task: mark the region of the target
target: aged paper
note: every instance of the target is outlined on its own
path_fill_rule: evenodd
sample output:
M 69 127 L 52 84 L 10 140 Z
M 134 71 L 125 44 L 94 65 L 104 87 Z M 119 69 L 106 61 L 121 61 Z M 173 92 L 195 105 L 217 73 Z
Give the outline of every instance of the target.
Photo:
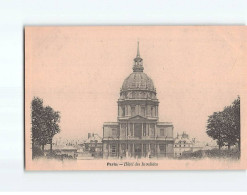
M 247 52 L 246 45 L 247 33 L 245 26 L 77 26 L 73 27 L 59 26 L 27 26 L 25 31 L 25 170 L 217 170 L 246 169 L 247 156 L 246 145 L 246 110 L 246 90 Z

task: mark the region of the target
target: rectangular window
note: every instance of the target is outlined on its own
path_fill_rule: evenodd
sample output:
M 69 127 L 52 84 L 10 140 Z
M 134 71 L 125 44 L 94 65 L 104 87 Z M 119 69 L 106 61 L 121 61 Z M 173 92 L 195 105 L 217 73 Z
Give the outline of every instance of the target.
M 130 123 L 130 136 L 133 136 L 133 125 L 134 124 Z
M 112 136 L 115 137 L 117 136 L 117 129 L 112 129 Z
M 146 128 L 146 124 L 144 122 L 143 127 L 143 136 L 146 136 L 147 135 Z
M 154 124 L 150 124 L 150 135 L 153 136 L 154 136 L 155 125 Z
M 121 136 L 126 136 L 126 128 L 123 128 L 122 126 L 121 131 Z
M 145 116 L 145 107 L 141 107 L 141 116 Z
M 146 153 L 146 144 L 143 144 L 143 153 Z
M 146 136 L 146 130 L 143 129 L 143 136 Z
M 165 150 L 165 145 L 164 144 L 160 144 L 159 146 L 160 150 L 160 152 L 164 152 Z
M 125 116 L 125 106 L 123 106 L 122 109 L 123 113 L 122 111 L 122 116 Z
M 116 156 L 117 154 L 117 147 L 114 143 L 114 146 L 112 143 L 111 148 L 111 154 L 112 156 Z
M 134 126 L 134 137 L 136 137 L 141 138 L 142 134 L 142 124 L 140 123 L 135 123 Z
M 121 129 L 126 129 L 126 125 L 127 126 L 124 122 L 122 125 L 121 123 Z
M 122 145 L 121 143 L 121 148 L 122 150 L 126 150 L 126 144 L 124 142 Z
M 160 136 L 165 136 L 165 134 L 164 129 L 160 129 Z
M 150 146 L 151 154 L 154 155 L 155 153 L 155 145 L 154 144 L 150 144 Z
M 135 107 L 131 107 L 131 116 L 135 116 Z

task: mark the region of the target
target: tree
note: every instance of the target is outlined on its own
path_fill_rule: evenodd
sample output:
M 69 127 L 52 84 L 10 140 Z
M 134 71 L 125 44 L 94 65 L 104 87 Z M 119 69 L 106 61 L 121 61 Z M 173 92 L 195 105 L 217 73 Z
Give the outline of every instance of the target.
M 35 145 L 41 145 L 42 147 L 42 151 L 44 151 L 44 145 L 45 145 L 47 141 L 45 137 L 45 131 L 43 117 L 43 108 L 44 110 L 43 104 L 43 100 L 39 98 L 35 97 L 34 98 L 32 101 L 32 114 L 32 144 L 33 158 L 34 158 L 36 154 L 35 151 Z
M 223 112 L 215 112 L 210 116 L 209 117 L 207 127 L 207 131 L 206 133 L 215 140 L 217 140 L 217 143 L 219 147 L 220 150 L 223 145 L 224 147 L 224 139 L 222 123 L 223 118 L 222 113 Z
M 219 145 L 219 150 L 223 146 L 227 145 L 229 150 L 231 146 L 236 144 L 237 142 L 238 144 L 239 150 L 240 152 L 240 98 L 238 95 L 238 97 L 232 104 L 232 105 L 225 107 L 223 111 L 219 112 L 214 112 L 210 117 L 209 115 L 207 126 L 207 134 L 215 140 L 217 140 L 217 144 Z
M 50 145 L 50 150 L 52 153 L 52 140 L 55 134 L 59 133 L 60 131 L 59 125 L 58 124 L 60 121 L 60 116 L 59 112 L 55 111 L 49 106 L 48 106 L 44 108 L 44 113 L 45 125 L 46 123 L 45 127 L 48 134 L 48 138 L 47 140 Z
M 238 144 L 239 152 L 240 150 L 241 139 L 240 130 L 240 98 L 238 95 L 238 98 L 232 103 L 233 117 L 233 129 L 236 140 Z
M 37 97 L 34 97 L 33 101 L 32 99 L 32 139 L 33 159 L 35 155 L 34 150 L 34 145 L 38 145 L 42 147 L 42 151 L 44 152 L 44 147 L 47 143 L 51 145 L 51 152 L 52 150 L 52 140 L 53 136 L 59 132 L 60 132 L 60 129 L 58 124 L 60 121 L 60 113 L 56 111 L 55 111 L 49 106 L 44 107 L 43 104 L 43 100 Z

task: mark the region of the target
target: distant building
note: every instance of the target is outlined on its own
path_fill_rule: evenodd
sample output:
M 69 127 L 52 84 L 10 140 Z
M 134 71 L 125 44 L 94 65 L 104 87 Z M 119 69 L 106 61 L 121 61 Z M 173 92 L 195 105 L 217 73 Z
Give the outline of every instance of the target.
M 203 150 L 210 150 L 217 149 L 220 147 L 216 144 L 218 143 L 214 140 L 212 140 L 210 141 L 205 143 L 205 146 L 204 144 Z
M 174 157 L 178 157 L 182 155 L 185 151 L 186 153 L 190 152 L 194 152 L 200 150 L 204 149 L 203 148 L 202 144 L 198 143 L 195 138 L 190 139 L 188 134 L 184 132 L 181 135 L 177 134 L 177 136 L 174 141 Z
M 85 140 L 84 145 L 84 153 L 88 153 L 89 154 L 93 157 L 102 157 L 102 137 L 101 137 L 97 134 L 91 133 L 93 134 L 89 133 L 88 134 L 88 138 L 89 139 Z
M 159 102 L 156 95 L 157 95 L 152 79 L 143 72 L 143 59 L 140 57 L 139 48 L 138 44 L 137 55 L 134 60 L 133 71 L 124 81 L 120 93 L 120 97 L 118 100 L 118 118 L 117 122 L 106 122 L 103 126 L 103 157 L 106 158 L 110 157 L 113 158 L 123 158 L 159 157 L 173 157 L 173 146 L 174 142 L 173 137 L 173 124 L 169 122 L 159 122 L 159 116 L 158 112 Z
M 58 145 L 53 145 L 53 149 L 52 150 L 55 154 L 63 157 L 64 158 L 69 158 L 76 159 L 77 157 L 77 148 L 73 147 L 75 146 Z M 45 149 L 45 155 L 49 155 L 50 153 L 50 146 L 48 145 L 46 145 L 44 149 Z

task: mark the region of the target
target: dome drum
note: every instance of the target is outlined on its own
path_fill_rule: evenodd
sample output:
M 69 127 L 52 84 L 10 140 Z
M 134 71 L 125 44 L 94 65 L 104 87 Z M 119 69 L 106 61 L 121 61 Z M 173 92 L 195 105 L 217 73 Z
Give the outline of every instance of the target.
M 122 91 L 120 94 L 120 99 L 146 99 L 144 100 L 148 99 L 157 100 L 156 95 L 156 93 L 154 92 L 143 90 L 138 91 L 136 90 L 130 90 L 126 91 Z

